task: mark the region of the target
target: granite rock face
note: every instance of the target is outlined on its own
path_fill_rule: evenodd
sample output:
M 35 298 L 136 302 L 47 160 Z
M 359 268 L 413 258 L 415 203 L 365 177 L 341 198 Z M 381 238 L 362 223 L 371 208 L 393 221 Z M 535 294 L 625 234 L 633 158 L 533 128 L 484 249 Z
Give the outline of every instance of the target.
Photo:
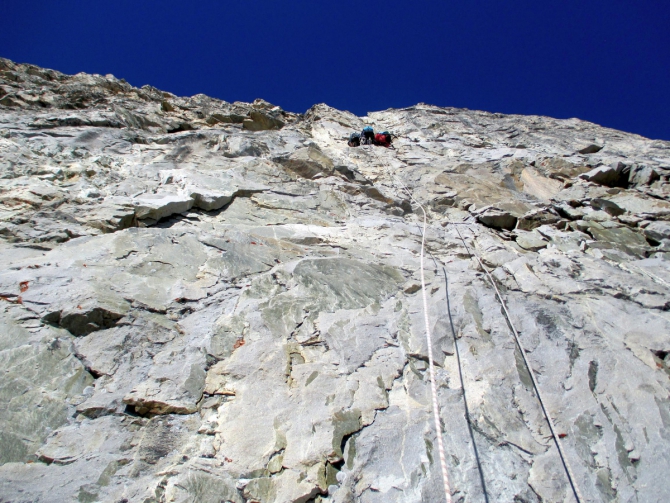
M 670 434 L 670 142 L 654 141 L 581 121 L 497 114 L 423 105 L 356 116 L 321 104 L 295 115 L 263 101 L 232 104 L 200 95 L 184 99 L 148 86 L 139 89 L 111 76 L 66 74 L 0 59 L 0 500 L 4 502 L 407 502 L 442 501 L 443 495 L 432 418 L 419 264 L 423 204 L 428 213 L 426 280 L 442 428 L 455 501 L 534 502 L 573 501 L 572 493 L 529 377 L 491 284 L 471 253 L 477 253 L 501 290 L 585 501 L 669 501 Z M 347 147 L 346 137 L 366 125 L 398 135 L 393 147 Z M 444 272 L 447 276 L 456 340 L 450 331 Z M 476 442 L 485 488 L 479 476 L 468 420 Z M 463 383 L 459 377 L 455 343 L 461 354 Z

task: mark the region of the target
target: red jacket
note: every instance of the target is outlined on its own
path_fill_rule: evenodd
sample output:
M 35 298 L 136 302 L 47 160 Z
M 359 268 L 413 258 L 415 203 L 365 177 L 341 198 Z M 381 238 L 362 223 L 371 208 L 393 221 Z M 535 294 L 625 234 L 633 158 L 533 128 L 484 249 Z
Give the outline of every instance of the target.
M 375 136 L 375 143 L 380 146 L 388 147 L 390 145 L 388 141 L 387 140 L 386 135 L 379 133 L 378 132 Z

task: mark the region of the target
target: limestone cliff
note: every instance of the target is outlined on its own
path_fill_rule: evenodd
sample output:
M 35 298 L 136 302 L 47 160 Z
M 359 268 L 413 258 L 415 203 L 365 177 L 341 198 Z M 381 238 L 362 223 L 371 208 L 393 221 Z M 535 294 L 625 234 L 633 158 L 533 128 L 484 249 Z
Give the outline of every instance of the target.
M 507 305 L 585 501 L 649 502 L 670 500 L 670 196 L 670 142 L 654 141 L 581 121 L 497 114 L 419 104 L 360 117 L 319 104 L 297 115 L 265 102 L 229 103 L 200 95 L 184 98 L 147 86 L 138 89 L 109 75 L 66 74 L 0 60 L 0 502 L 438 502 L 444 500 L 432 420 L 419 271 L 422 214 L 403 187 L 428 210 L 426 279 L 443 434 L 455 501 L 528 502 L 574 501 L 555 445 L 493 286 L 471 252 L 482 258 Z M 394 148 L 349 148 L 345 138 L 365 125 L 395 133 Z M 447 275 L 456 342 L 450 329 L 443 266 Z M 479 476 L 472 437 L 477 445 L 485 489 Z M 470 413 L 471 438 L 464 407 L 463 387 Z M 461 351 L 463 388 L 454 343 Z

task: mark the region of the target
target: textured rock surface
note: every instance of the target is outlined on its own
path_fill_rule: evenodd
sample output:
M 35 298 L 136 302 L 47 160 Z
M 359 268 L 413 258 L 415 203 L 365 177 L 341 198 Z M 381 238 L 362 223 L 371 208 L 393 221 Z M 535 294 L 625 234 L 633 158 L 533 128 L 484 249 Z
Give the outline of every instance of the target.
M 430 402 L 419 273 L 420 221 L 404 187 L 429 210 L 427 289 L 444 438 L 455 501 L 484 501 L 466 417 L 445 298 L 444 265 L 472 424 L 489 501 L 572 501 L 571 492 L 528 376 L 493 290 L 468 250 L 477 251 L 502 291 L 586 501 L 668 501 L 670 461 L 670 145 L 579 121 L 505 115 L 421 105 L 359 117 L 318 104 L 300 116 L 261 101 L 231 104 L 200 95 L 183 99 L 148 86 L 138 89 L 111 76 L 65 74 L 0 59 L 0 501 L 15 502 L 423 502 L 443 499 Z M 396 133 L 395 149 L 346 147 L 346 136 L 366 124 Z

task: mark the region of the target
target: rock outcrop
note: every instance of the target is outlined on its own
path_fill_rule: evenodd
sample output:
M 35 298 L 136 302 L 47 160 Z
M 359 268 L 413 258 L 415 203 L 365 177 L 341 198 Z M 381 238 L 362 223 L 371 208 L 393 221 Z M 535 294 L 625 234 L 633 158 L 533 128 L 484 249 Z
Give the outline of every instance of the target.
M 266 102 L 229 103 L 199 95 L 184 99 L 148 86 L 137 89 L 112 76 L 61 73 L 0 58 L 0 501 L 45 502 L 424 502 L 444 499 L 431 406 L 419 263 L 422 215 L 416 201 L 428 210 L 426 282 L 444 442 L 455 501 L 533 502 L 572 501 L 572 493 L 527 371 L 492 286 L 473 254 L 490 270 L 528 353 L 532 368 L 585 501 L 666 501 L 670 499 L 670 380 L 670 142 L 654 141 L 581 121 L 497 114 L 424 105 L 371 113 L 365 118 L 317 104 L 304 114 L 288 113 Z M 395 133 L 394 148 L 349 148 L 345 138 L 365 125 Z M 447 275 L 455 338 L 450 329 L 443 267 Z M 463 380 L 461 384 L 455 343 L 461 352 Z

